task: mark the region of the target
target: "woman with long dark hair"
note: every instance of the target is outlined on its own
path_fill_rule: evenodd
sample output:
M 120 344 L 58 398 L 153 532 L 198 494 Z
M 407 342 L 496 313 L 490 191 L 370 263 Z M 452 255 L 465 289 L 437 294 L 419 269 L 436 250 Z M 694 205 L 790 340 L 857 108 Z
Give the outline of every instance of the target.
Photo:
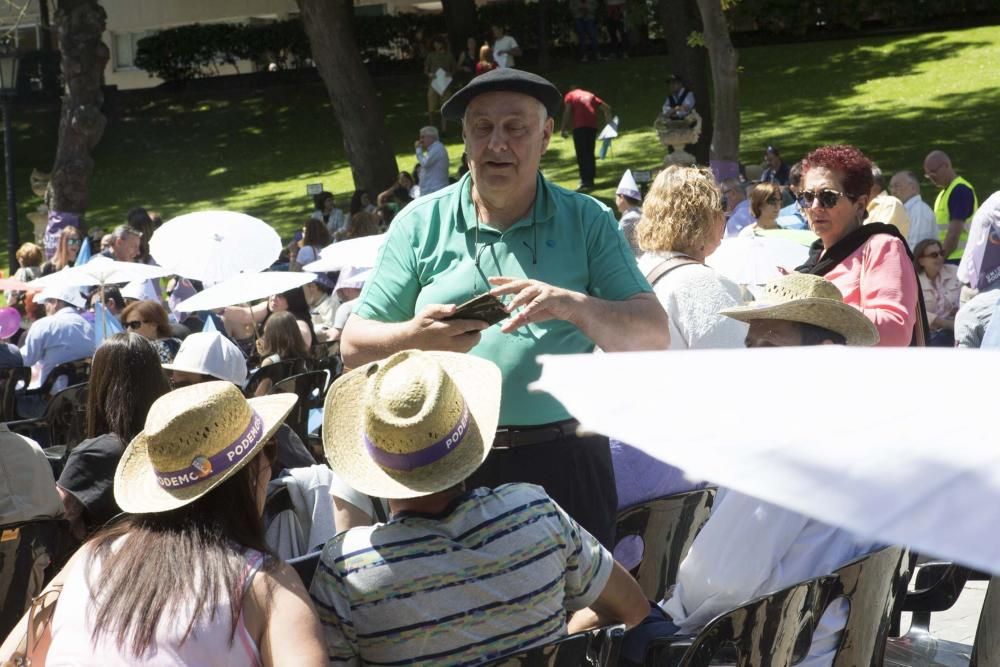
M 98 533 L 82 547 L 53 582 L 63 587 L 49 629 L 52 638 L 47 657 L 48 665 L 266 665 L 327 665 L 320 624 L 304 587 L 292 568 L 269 554 L 261 521 L 271 461 L 276 454 L 275 433 L 297 400 L 291 393 L 246 400 L 231 382 L 209 382 L 181 388 L 162 397 L 152 405 L 143 429 L 127 447 L 115 475 L 115 500 L 131 515 Z
M 263 336 L 257 340 L 257 350 L 260 355 L 262 368 L 283 361 L 308 358 L 309 352 L 305 344 L 294 315 L 287 311 L 279 311 L 271 314 L 263 328 Z M 255 396 L 265 396 L 270 390 L 273 384 L 269 378 L 265 378 L 260 381 L 255 391 Z
M 149 409 L 153 402 L 171 389 L 161 367 L 159 356 L 148 340 L 136 333 L 121 333 L 109 337 L 96 351 L 93 358 L 87 400 L 86 440 L 71 450 L 57 484 L 74 535 L 80 540 L 120 512 L 114 500 L 112 489 L 114 471 L 128 442 L 141 431 Z

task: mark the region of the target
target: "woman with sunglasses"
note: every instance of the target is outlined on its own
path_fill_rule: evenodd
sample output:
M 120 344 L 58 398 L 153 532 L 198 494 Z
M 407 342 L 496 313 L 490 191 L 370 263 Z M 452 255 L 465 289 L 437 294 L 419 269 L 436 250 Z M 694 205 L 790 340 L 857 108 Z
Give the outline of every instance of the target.
M 171 336 L 172 332 L 166 311 L 160 303 L 150 300 L 134 301 L 126 306 L 120 316 L 120 321 L 126 330 L 136 332 L 149 340 L 158 354 L 162 363 L 171 363 L 180 347 L 180 340 Z
M 866 210 L 873 181 L 871 161 L 858 149 L 852 146 L 826 146 L 813 151 L 803 161 L 803 185 L 798 199 L 812 229 L 820 237 L 812 246 L 809 260 L 797 271 L 824 276 L 839 288 L 846 303 L 858 309 L 871 320 L 880 333 L 880 346 L 906 346 L 926 339 L 927 330 L 912 256 L 902 235 L 894 226 L 881 223 L 865 224 Z
M 77 228 L 70 226 L 62 229 L 59 236 L 56 251 L 52 259 L 41 265 L 41 275 L 44 276 L 74 265 L 81 246 L 81 235 Z
M 760 236 L 762 231 L 779 229 L 777 220 L 781 207 L 781 191 L 779 186 L 773 182 L 755 184 L 750 197 L 750 209 L 755 219 L 754 223 L 745 227 L 740 231 L 739 236 L 745 237 Z
M 946 258 L 941 243 L 936 239 L 924 239 L 914 248 L 915 266 L 919 280 L 931 333 L 928 342 L 928 346 L 954 347 L 954 319 L 959 307 L 960 295 L 962 286 L 957 276 L 958 266 L 944 263 Z

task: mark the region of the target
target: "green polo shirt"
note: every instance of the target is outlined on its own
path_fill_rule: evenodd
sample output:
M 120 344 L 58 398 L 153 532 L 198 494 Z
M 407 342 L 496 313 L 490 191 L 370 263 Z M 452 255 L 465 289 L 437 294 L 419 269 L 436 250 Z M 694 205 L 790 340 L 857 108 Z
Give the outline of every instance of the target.
M 487 277 L 526 277 L 607 300 L 623 300 L 650 289 L 609 208 L 590 197 L 551 184 L 539 174 L 537 193 L 532 213 L 502 232 L 480 222 L 478 245 L 476 241 L 476 212 L 472 201 L 470 174 L 466 174 L 459 182 L 411 203 L 394 219 L 374 270 L 352 312 L 365 319 L 387 322 L 403 322 L 429 304 L 459 304 L 490 289 Z M 496 363 L 502 371 L 503 381 L 500 421 L 501 425 L 532 425 L 567 419 L 569 415 L 559 402 L 547 394 L 528 393 L 528 385 L 540 376 L 537 355 L 592 352 L 595 344 L 573 325 L 564 321 L 548 321 L 524 326 L 509 335 L 501 333 L 499 324 L 486 329 L 471 353 Z

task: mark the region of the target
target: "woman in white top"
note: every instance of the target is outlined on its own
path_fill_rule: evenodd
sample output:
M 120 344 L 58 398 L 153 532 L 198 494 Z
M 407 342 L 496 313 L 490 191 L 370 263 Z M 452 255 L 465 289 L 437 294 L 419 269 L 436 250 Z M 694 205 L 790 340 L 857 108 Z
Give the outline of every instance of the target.
M 739 236 L 743 237 L 760 235 L 760 231 L 780 229 L 777 220 L 781 207 L 781 192 L 779 186 L 775 183 L 760 183 L 754 186 L 750 196 L 750 208 L 755 222 L 740 231 Z
M 305 223 L 302 229 L 303 233 L 302 239 L 298 242 L 294 242 L 289 246 L 290 262 L 289 270 L 294 271 L 301 271 L 303 266 L 319 259 L 320 253 L 324 248 L 331 244 L 331 236 L 325 224 L 321 221 L 311 217 Z
M 704 260 L 720 245 L 725 228 L 721 193 L 710 171 L 704 168 L 671 166 L 657 176 L 643 204 L 642 219 L 636 228 L 639 244 L 644 253 L 639 260 L 639 267 L 651 282 L 658 298 L 669 316 L 671 348 L 743 348 L 748 326 L 721 315 L 718 311 L 742 304 L 739 287 L 704 264 Z
M 49 630 L 52 638 L 45 665 L 178 667 L 182 666 L 327 665 L 327 658 L 319 620 L 299 577 L 287 564 L 267 554 L 261 521 L 271 462 L 276 454 L 274 435 L 296 400 L 291 393 L 248 400 L 229 382 L 209 382 L 184 387 L 161 397 L 151 406 L 143 431 L 130 442 L 115 473 L 115 500 L 130 516 L 98 533 L 83 546 L 51 584 L 64 584 Z M 24 629 L 19 624 L 0 653 L 5 658 Z
M 959 307 L 961 284 L 957 276 L 958 267 L 945 263 L 945 257 L 941 243 L 936 239 L 926 239 L 919 242 L 913 250 L 915 266 L 922 292 L 931 333 L 928 346 L 954 347 L 954 320 Z

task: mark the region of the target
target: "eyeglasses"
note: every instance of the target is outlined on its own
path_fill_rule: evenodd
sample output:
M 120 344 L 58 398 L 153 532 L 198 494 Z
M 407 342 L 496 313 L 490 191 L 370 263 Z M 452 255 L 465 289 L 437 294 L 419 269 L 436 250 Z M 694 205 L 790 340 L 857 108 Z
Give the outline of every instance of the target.
M 926 253 L 921 256 L 921 258 L 929 258 L 936 259 L 944 257 L 943 251 L 935 251 L 933 252 Z
M 811 208 L 814 202 L 818 200 L 820 208 L 827 209 L 835 207 L 841 198 L 852 199 L 848 194 L 831 189 L 823 189 L 819 191 L 813 191 L 803 190 L 798 197 L 798 201 L 801 207 L 806 209 Z
M 67 239 L 67 245 L 72 246 L 77 246 L 81 244 L 81 240 L 80 239 L 70 238 L 72 239 Z
M 132 321 L 125 322 L 126 327 L 131 330 L 138 330 L 142 325 L 148 322 L 137 320 Z

